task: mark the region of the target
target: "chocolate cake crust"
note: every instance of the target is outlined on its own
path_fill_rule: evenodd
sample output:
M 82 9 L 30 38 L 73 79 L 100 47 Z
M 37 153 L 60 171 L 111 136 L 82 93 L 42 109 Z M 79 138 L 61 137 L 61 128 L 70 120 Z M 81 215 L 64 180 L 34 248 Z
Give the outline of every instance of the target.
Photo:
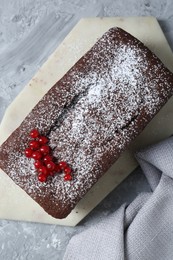
M 173 75 L 151 51 L 138 40 L 128 33 L 119 28 L 110 28 L 97 42 L 48 92 L 33 109 L 20 125 L 0 147 L 0 166 L 4 172 L 49 214 L 56 218 L 65 218 L 80 200 L 119 157 L 129 144 L 145 127 L 171 96 L 173 92 Z M 62 174 L 57 174 L 44 183 L 38 181 L 37 174 L 33 164 L 34 160 L 25 157 L 24 152 L 30 140 L 28 134 L 34 127 L 38 129 L 41 133 L 49 138 L 49 144 L 52 149 L 54 157 L 59 161 L 66 161 L 73 169 L 73 177 L 71 181 L 65 182 Z

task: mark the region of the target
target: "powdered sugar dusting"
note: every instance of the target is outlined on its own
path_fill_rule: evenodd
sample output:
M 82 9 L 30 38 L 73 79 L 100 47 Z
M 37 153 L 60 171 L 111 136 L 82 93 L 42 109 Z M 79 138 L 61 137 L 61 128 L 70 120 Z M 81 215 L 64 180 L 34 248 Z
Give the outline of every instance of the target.
M 25 141 L 20 146 L 20 152 L 16 153 L 11 147 L 7 147 L 8 153 L 7 167 L 10 177 L 29 194 L 42 205 L 48 208 L 49 214 L 51 206 L 60 215 L 64 211 L 74 207 L 76 203 L 91 187 L 118 157 L 133 137 L 137 135 L 139 131 L 139 125 L 145 125 L 159 109 L 161 105 L 170 94 L 170 85 L 166 78 L 171 75 L 158 60 L 155 56 L 150 53 L 141 43 L 131 37 L 126 33 L 114 28 L 107 32 L 92 49 L 92 51 L 85 55 L 76 67 L 72 68 L 67 76 L 62 79 L 43 99 L 47 101 L 47 106 L 41 102 L 37 106 L 35 119 L 29 115 L 29 123 L 33 126 L 48 134 L 50 145 L 53 150 L 53 155 L 59 160 L 65 160 L 71 165 L 74 171 L 73 176 L 73 180 L 69 182 L 64 182 L 63 175 L 57 175 L 46 183 L 41 183 L 37 181 L 36 173 L 33 167 L 33 161 L 28 159 L 21 155 L 21 151 L 25 149 Z M 48 198 L 50 206 L 45 206 L 42 202 L 44 197 Z

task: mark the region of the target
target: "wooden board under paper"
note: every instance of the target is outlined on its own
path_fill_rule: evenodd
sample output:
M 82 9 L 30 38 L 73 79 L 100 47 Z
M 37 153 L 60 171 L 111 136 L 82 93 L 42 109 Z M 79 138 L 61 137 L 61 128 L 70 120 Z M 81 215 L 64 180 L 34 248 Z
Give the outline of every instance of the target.
M 86 18 L 79 21 L 79 22 L 68 35 L 61 44 L 49 58 L 34 77 L 13 102 L 7 110 L 0 126 L 0 143 L 2 143 L 20 123 L 42 97 L 71 67 L 85 52 L 89 50 L 99 37 L 111 27 L 118 26 L 126 30 L 139 39 L 155 53 L 172 72 L 173 70 L 173 55 L 171 50 L 156 19 L 152 17 L 116 17 L 112 18 Z M 33 200 L 21 189 L 13 183 L 13 181 L 0 169 L 0 219 L 6 219 L 19 220 L 54 224 L 75 226 L 80 221 L 108 194 L 123 180 L 134 170 L 137 164 L 133 157 L 133 152 L 149 144 L 154 143 L 167 137 L 173 133 L 173 97 L 157 115 L 138 138 L 136 139 L 130 147 L 101 179 L 94 186 L 78 204 L 69 216 L 61 221 L 50 216 Z

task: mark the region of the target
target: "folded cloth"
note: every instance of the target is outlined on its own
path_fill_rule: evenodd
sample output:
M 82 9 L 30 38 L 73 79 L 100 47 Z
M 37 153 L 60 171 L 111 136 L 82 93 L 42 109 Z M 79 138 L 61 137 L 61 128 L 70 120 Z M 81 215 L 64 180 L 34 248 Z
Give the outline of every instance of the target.
M 136 157 L 151 187 L 152 192 L 141 194 L 129 205 L 123 204 L 119 209 L 102 220 L 97 224 L 72 237 L 68 245 L 63 260 L 121 260 L 125 259 L 132 260 L 173 260 L 173 137 L 171 137 L 166 140 L 145 150 L 138 152 Z

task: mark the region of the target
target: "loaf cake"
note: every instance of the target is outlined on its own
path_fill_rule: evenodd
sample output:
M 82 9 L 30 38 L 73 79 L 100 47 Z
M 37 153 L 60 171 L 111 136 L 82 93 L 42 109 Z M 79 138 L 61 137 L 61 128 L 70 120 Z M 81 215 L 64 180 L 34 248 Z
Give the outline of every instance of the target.
M 48 213 L 55 218 L 65 218 L 80 200 L 119 157 L 121 153 L 125 150 L 133 139 L 143 130 L 153 117 L 173 94 L 173 75 L 151 51 L 130 34 L 119 28 L 110 28 L 95 44 L 45 95 L 19 126 L 0 147 L 0 168 L 20 187 Z M 61 171 L 47 177 L 45 181 L 39 181 L 37 170 L 34 165 L 34 159 L 26 157 L 26 149 L 32 140 L 29 134 L 32 129 L 47 138 L 54 162 L 66 162 L 72 171 L 69 178 L 65 179 Z

